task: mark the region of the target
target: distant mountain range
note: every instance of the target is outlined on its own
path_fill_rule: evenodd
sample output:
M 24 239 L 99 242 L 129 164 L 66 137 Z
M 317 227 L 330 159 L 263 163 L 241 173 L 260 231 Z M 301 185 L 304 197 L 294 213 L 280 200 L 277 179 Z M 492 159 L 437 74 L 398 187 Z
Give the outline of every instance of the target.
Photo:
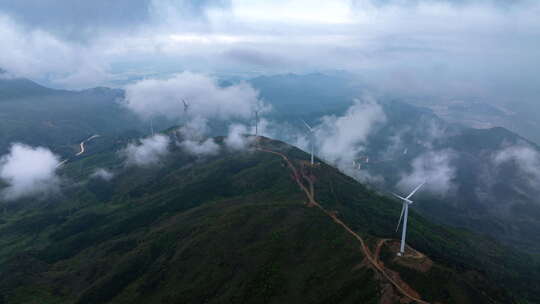
M 143 124 L 136 116 L 122 107 L 123 91 L 114 89 L 98 88 L 80 91 L 69 91 L 46 88 L 26 79 L 16 78 L 0 79 L 0 154 L 5 153 L 11 143 L 21 141 L 27 144 L 51 147 L 58 153 L 62 155 L 70 155 L 78 148 L 76 143 L 93 134 L 119 135 L 128 131 L 142 131 Z

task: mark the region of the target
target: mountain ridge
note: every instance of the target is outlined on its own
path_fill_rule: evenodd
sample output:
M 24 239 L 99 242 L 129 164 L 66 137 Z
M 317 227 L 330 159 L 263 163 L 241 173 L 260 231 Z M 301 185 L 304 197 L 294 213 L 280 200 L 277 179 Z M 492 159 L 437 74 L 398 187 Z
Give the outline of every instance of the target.
M 0 282 L 7 303 L 25 298 L 22 294 L 32 288 L 41 297 L 48 297 L 59 303 L 109 303 L 166 301 L 221 300 L 240 295 L 244 302 L 254 302 L 255 293 L 271 302 L 291 301 L 295 298 L 315 303 L 340 299 L 345 303 L 361 299 L 365 302 L 377 302 L 382 295 L 397 302 L 403 295 L 392 287 L 382 278 L 373 280 L 374 271 L 362 266 L 352 273 L 342 268 L 362 264 L 358 240 L 342 228 L 336 218 L 365 240 L 370 253 L 379 252 L 381 261 L 395 269 L 387 275 L 398 281 L 398 273 L 415 273 L 417 277 L 410 287 L 429 300 L 459 297 L 464 300 L 459 303 L 490 303 L 479 290 L 466 288 L 458 280 L 464 280 L 482 290 L 489 290 L 500 303 L 508 303 L 511 298 L 499 289 L 498 283 L 481 283 L 487 275 L 476 271 L 478 279 L 466 278 L 456 266 L 462 263 L 463 269 L 490 269 L 490 276 L 506 269 L 487 263 L 492 257 L 480 263 L 473 252 L 458 259 L 468 245 L 462 244 L 454 250 L 438 249 L 433 234 L 454 238 L 460 235 L 471 244 L 475 243 L 469 234 L 434 226 L 411 212 L 410 244 L 424 252 L 436 253 L 431 267 L 424 273 L 396 260 L 393 241 L 379 244 L 379 239 L 394 236 L 394 222 L 389 220 L 388 215 L 398 216 L 399 204 L 368 190 L 353 180 L 318 160 L 318 166 L 311 168 L 307 163 L 308 155 L 286 144 L 262 138 L 259 147 L 287 155 L 302 176 L 302 169 L 309 179 L 302 178 L 306 192 L 301 189 L 287 162 L 277 155 L 259 151 L 236 154 L 227 153 L 199 162 L 173 147 L 173 153 L 161 166 L 143 169 L 108 168 L 119 171 L 112 183 L 88 180 L 83 188 L 74 188 L 47 211 L 60 217 L 46 217 L 36 214 L 17 219 L 13 213 L 0 228 L 1 234 L 22 237 L 18 243 L 23 245 L 26 231 L 43 231 L 40 235 L 27 235 L 39 245 L 25 257 L 37 272 L 10 276 L 28 283 L 17 292 L 6 292 L 14 282 L 9 280 Z M 93 168 L 120 156 L 112 151 L 91 155 L 67 165 L 65 173 L 80 175 L 79 166 L 83 164 L 83 177 L 91 174 Z M 338 284 L 329 284 L 323 289 L 307 283 L 308 268 L 330 267 L 313 278 L 334 268 L 343 270 L 330 272 Z M 246 265 L 249 256 L 261 257 L 268 254 L 266 258 L 239 272 L 232 265 Z M 309 197 L 305 193 L 315 193 L 315 198 L 329 213 L 319 212 L 317 207 L 309 208 Z M 189 265 L 208 265 L 216 270 L 200 266 L 192 269 L 178 258 L 189 253 Z M 209 278 L 212 273 L 219 276 L 230 272 L 230 283 Z M 189 278 L 203 276 L 212 283 L 189 284 Z M 166 283 L 176 281 L 183 292 L 175 293 Z M 298 275 L 288 279 L 288 268 L 297 269 Z M 315 177 L 313 191 L 309 183 L 310 174 Z M 314 234 L 305 232 L 316 227 L 323 229 Z M 211 260 L 194 262 L 202 254 Z M 315 296 L 317 290 L 328 292 L 325 296 Z M 419 234 L 419 227 L 424 227 L 429 234 Z M 251 254 L 236 256 L 252 247 Z M 500 248 L 492 243 L 487 241 L 487 248 Z M 432 287 L 420 279 L 437 282 Z M 79 201 L 75 206 L 69 197 L 77 197 Z M 315 259 L 304 265 L 301 259 Z M 62 288 L 58 283 L 73 281 Z M 239 284 L 244 280 L 252 281 L 247 285 Z M 20 230 L 32 223 L 32 229 Z M 303 294 L 298 286 L 307 286 Z M 209 253 L 223 252 L 223 257 Z M 205 242 L 195 241 L 204 235 Z M 160 226 L 158 234 L 151 232 Z

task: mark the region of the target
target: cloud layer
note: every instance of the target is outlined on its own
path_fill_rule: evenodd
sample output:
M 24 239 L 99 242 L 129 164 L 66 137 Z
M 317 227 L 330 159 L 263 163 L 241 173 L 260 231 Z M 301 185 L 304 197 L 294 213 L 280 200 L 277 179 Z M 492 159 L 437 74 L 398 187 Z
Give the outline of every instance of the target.
M 240 151 L 248 148 L 253 141 L 255 139 L 251 137 L 247 137 L 248 133 L 248 129 L 246 126 L 239 124 L 234 124 L 229 127 L 229 132 L 227 136 L 224 141 L 225 145 L 231 150 L 236 151 Z
M 538 18 L 540 3 L 528 0 L 516 1 L 478 0 L 421 0 L 413 1 L 391 0 L 341 0 L 313 3 L 307 0 L 277 1 L 250 0 L 176 1 L 168 0 L 110 1 L 42 1 L 32 0 L 30 4 L 7 0 L 0 9 L 0 40 L 9 47 L 0 54 L 0 66 L 16 74 L 66 87 L 81 87 L 122 82 L 130 79 L 159 74 L 171 74 L 189 70 L 211 73 L 243 73 L 304 72 L 341 69 L 360 74 L 365 81 L 385 92 L 484 97 L 496 99 L 513 98 L 519 92 L 519 99 L 529 99 L 537 95 L 538 75 L 540 22 Z
M 177 144 L 187 153 L 196 156 L 201 157 L 219 154 L 220 146 L 216 144 L 213 138 L 206 138 L 210 130 L 207 119 L 199 116 L 196 117 L 192 118 L 185 124 L 177 130 L 180 140 Z
M 140 140 L 140 143 L 132 143 L 127 146 L 121 153 L 126 156 L 126 165 L 147 166 L 156 164 L 165 156 L 169 153 L 168 147 L 170 142 L 170 138 L 164 135 L 157 134 L 153 136 L 146 138 Z
M 259 103 L 257 91 L 247 84 L 241 84 L 225 87 L 220 87 L 215 79 L 201 74 L 185 72 L 166 79 L 148 79 L 137 82 L 126 87 L 126 99 L 128 108 L 144 118 L 161 115 L 165 116 L 171 119 L 177 119 L 185 117 L 203 117 L 223 120 L 249 118 Z M 184 109 L 183 100 L 189 104 L 188 113 Z
M 510 162 L 514 162 L 522 173 L 526 175 L 528 180 L 532 186 L 537 186 L 540 181 L 540 154 L 534 149 L 528 146 L 524 145 L 517 145 L 513 146 L 507 147 L 501 150 L 494 155 L 493 160 L 494 164 L 497 166 Z
M 0 194 L 0 198 L 9 201 L 25 197 L 40 196 L 46 195 L 58 190 L 60 180 L 55 171 L 60 162 L 58 157 L 52 153 L 49 149 L 41 147 L 31 147 L 20 143 L 16 143 L 11 146 L 9 154 L 5 155 L 0 158 L 0 178 L 8 184 L 7 188 L 1 190 Z
M 451 161 L 455 156 L 455 152 L 448 150 L 430 150 L 415 158 L 412 162 L 412 171 L 402 175 L 401 179 L 396 186 L 405 192 L 410 191 L 420 184 L 426 181 L 425 190 L 430 191 L 431 193 L 444 196 L 453 189 L 454 185 L 453 182 L 456 173 L 454 166 L 451 165 Z
M 373 99 L 367 97 L 361 100 L 355 100 L 353 105 L 349 108 L 343 116 L 337 116 L 333 115 L 323 117 L 320 125 L 316 127 L 315 134 L 315 140 L 317 144 L 319 153 L 322 157 L 333 162 L 345 162 L 349 164 L 354 160 L 363 149 L 370 134 L 377 125 L 386 121 L 386 117 L 380 105 Z

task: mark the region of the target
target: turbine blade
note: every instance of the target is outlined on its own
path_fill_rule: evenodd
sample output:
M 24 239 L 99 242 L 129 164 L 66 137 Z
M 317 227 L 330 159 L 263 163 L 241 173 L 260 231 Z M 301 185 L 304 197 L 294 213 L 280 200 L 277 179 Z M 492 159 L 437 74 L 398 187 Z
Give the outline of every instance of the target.
M 399 229 L 399 227 L 401 223 L 402 218 L 404 213 L 405 207 L 405 201 L 402 206 L 401 214 L 399 219 L 398 224 L 396 228 L 396 233 Z
M 423 183 L 416 187 L 406 198 L 406 199 L 410 199 L 422 186 L 427 182 L 423 182 Z
M 394 196 L 402 200 L 406 200 L 407 199 L 397 194 L 393 193 L 392 193 Z
M 302 120 L 305 125 L 309 130 L 311 132 L 313 132 L 313 128 L 306 122 L 304 121 L 306 120 Z

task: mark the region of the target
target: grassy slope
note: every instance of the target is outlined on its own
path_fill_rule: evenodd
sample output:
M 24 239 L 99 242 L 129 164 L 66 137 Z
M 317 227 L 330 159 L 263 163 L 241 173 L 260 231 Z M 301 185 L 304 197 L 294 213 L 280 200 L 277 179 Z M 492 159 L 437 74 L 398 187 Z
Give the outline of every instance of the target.
M 20 207 L 4 216 L 0 228 L 0 269 L 3 273 L 0 283 L 4 303 L 187 303 L 198 302 L 221 303 L 333 303 L 378 303 L 380 288 L 370 269 L 358 266 L 362 260 L 359 244 L 318 210 L 303 205 L 305 198 L 290 178 L 290 173 L 278 157 L 262 152 L 238 155 L 228 154 L 197 162 L 177 150 L 160 167 L 141 169 L 118 169 L 120 173 L 111 183 L 89 181 L 83 186 L 73 186 L 46 208 L 40 203 L 32 209 Z M 509 283 L 520 293 L 523 276 L 510 277 L 510 265 L 519 271 L 524 263 L 495 243 L 463 231 L 449 229 L 429 223 L 412 212 L 410 243 L 437 261 L 437 273 L 425 275 L 428 279 L 415 281 L 411 285 L 429 299 L 448 303 L 488 303 L 485 293 L 502 303 L 510 301 L 504 292 L 493 281 Z M 332 168 L 324 165 L 317 169 L 316 199 L 328 209 L 337 211 L 353 229 L 373 241 L 378 237 L 395 237 L 394 224 L 399 212 L 399 205 L 370 191 Z M 92 167 L 116 163 L 119 154 L 108 152 L 94 155 L 68 167 L 64 173 L 73 178 L 88 174 Z M 291 159 L 306 159 L 304 152 L 271 142 L 274 149 L 286 149 Z M 398 269 L 410 280 L 406 270 Z M 538 294 L 531 290 L 530 299 Z

